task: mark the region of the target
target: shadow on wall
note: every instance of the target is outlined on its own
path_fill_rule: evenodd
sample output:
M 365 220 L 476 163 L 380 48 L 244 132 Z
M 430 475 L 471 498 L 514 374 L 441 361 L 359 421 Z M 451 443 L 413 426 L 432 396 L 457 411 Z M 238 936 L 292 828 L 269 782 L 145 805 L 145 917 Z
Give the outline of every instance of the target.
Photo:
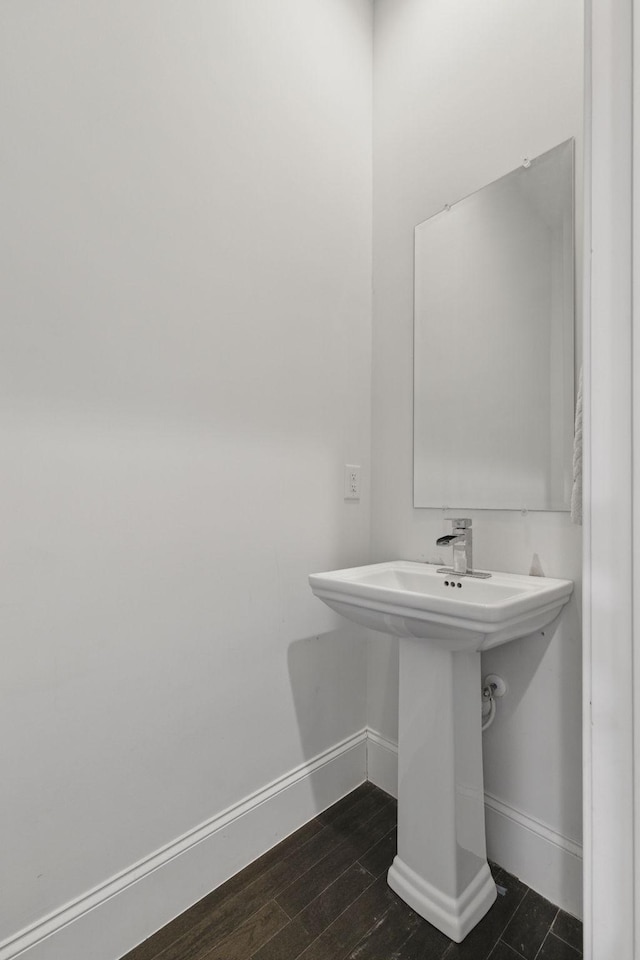
M 509 716 L 515 712 L 530 686 L 544 659 L 547 651 L 558 630 L 561 615 L 542 630 L 512 641 L 507 645 L 495 649 L 500 651 L 498 663 L 504 661 L 504 651 L 507 646 L 511 647 L 512 660 L 518 663 L 518 677 L 514 682 L 513 669 L 509 670 L 510 676 L 508 683 L 508 697 L 499 705 L 504 708 L 501 712 L 501 717 L 505 723 Z M 494 659 L 489 651 L 482 655 L 482 679 L 489 673 L 504 671 L 506 667 L 498 665 L 495 671 L 487 666 Z
M 366 745 L 363 732 L 366 720 L 366 643 L 364 631 L 357 626 L 345 623 L 343 628 L 292 642 L 287 649 L 288 669 L 300 740 L 302 761 L 310 766 L 308 780 L 318 811 L 366 779 Z M 327 791 L 337 793 L 332 799 L 327 799 Z
M 368 634 L 367 679 L 367 724 L 371 731 L 394 744 L 398 743 L 399 639 L 394 636 L 370 630 Z M 375 669 L 370 668 L 375 661 Z M 397 784 L 395 788 L 397 794 Z
M 530 814 L 571 840 L 579 842 L 581 837 L 580 803 L 576 801 L 576 784 L 581 784 L 581 713 L 579 708 L 581 692 L 581 671 L 576 669 L 581 644 L 579 596 L 575 593 L 557 620 L 542 631 L 488 652 L 482 657 L 482 674 L 497 673 L 509 684 L 507 694 L 498 704 L 496 721 L 483 737 L 485 780 L 485 788 L 491 794 Z M 545 770 L 545 777 L 533 776 L 534 770 Z M 516 754 L 513 750 L 513 743 L 520 744 Z M 506 756 L 510 757 L 510 763 L 503 762 Z

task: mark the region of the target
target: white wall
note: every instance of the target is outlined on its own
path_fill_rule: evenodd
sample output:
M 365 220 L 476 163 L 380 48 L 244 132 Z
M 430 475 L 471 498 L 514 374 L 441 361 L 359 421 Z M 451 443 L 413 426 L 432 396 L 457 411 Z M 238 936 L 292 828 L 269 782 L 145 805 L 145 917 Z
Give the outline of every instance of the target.
M 360 729 L 366 723 L 363 637 L 310 596 L 307 572 L 359 563 L 369 554 L 369 514 L 373 515 L 373 560 L 396 556 L 438 559 L 434 538 L 447 528 L 441 512 L 411 508 L 413 227 L 435 208 L 470 192 L 572 134 L 580 140 L 582 26 L 580 2 L 376 0 L 375 113 L 374 499 L 369 498 L 371 326 L 371 12 L 369 0 L 89 1 L 8 0 L 0 6 L 1 256 L 0 304 L 3 665 L 0 682 L 0 742 L 0 891 L 0 957 L 13 956 L 12 936 Z M 580 838 L 579 593 L 555 637 L 511 644 L 485 657 L 485 667 L 505 675 L 511 691 L 485 741 L 486 784 L 497 798 L 569 840 Z M 535 551 L 548 575 L 580 577 L 580 532 L 561 514 L 474 513 L 477 565 L 527 572 Z M 368 644 L 368 722 L 384 739 L 397 737 L 397 650 L 394 642 L 372 634 Z M 363 464 L 362 503 L 342 502 L 343 463 Z M 202 854 L 201 890 L 213 885 Z M 156 900 L 175 913 L 166 888 Z M 111 928 L 125 927 L 116 911 Z
M 374 308 L 372 491 L 372 558 L 444 559 L 434 541 L 449 528 L 442 510 L 412 509 L 412 378 L 413 228 L 426 217 L 518 166 L 524 157 L 537 155 L 572 136 L 577 138 L 578 167 L 581 154 L 582 73 L 583 33 L 581 0 L 528 2 L 524 0 L 432 0 L 376 0 L 374 30 Z M 575 595 L 554 636 L 528 638 L 495 650 L 484 657 L 483 672 L 497 672 L 509 683 L 509 696 L 498 705 L 498 718 L 484 737 L 485 786 L 501 810 L 505 826 L 535 826 L 563 855 L 537 872 L 531 870 L 532 855 L 512 843 L 498 845 L 489 831 L 489 851 L 551 899 L 579 911 L 579 869 L 570 878 L 562 873 L 575 867 L 575 841 L 581 840 L 581 730 L 579 605 L 580 601 L 581 535 L 565 513 L 469 512 L 474 522 L 474 559 L 477 566 L 527 574 L 537 553 L 545 574 L 576 580 Z M 368 665 L 368 723 L 389 741 L 397 738 L 397 651 L 395 641 L 371 634 Z
M 363 560 L 369 548 L 371 177 L 371 12 L 368 0 L 182 0 L 92 0 L 88 2 L 8 0 L 0 5 L 0 88 L 2 251 L 0 378 L 2 665 L 0 672 L 0 888 L 0 941 L 365 726 L 365 678 L 362 639 L 310 595 L 306 574 Z M 361 463 L 364 482 L 360 505 L 343 502 L 343 463 Z

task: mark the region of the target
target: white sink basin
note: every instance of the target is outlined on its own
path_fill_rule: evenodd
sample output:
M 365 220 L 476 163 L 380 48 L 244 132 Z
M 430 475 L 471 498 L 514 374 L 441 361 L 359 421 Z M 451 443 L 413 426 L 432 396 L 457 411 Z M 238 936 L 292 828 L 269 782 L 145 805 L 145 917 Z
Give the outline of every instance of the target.
M 437 565 L 399 560 L 347 569 L 310 575 L 309 581 L 314 594 L 343 616 L 379 631 L 403 637 L 423 638 L 449 650 L 482 651 L 541 629 L 555 618 L 572 593 L 573 581 L 492 572 L 490 579 L 482 579 L 438 573 Z

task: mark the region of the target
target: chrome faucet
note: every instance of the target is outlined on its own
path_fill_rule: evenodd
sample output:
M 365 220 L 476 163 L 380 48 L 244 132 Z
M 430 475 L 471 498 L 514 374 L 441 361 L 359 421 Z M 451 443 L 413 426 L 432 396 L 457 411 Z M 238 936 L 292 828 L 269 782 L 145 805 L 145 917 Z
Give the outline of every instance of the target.
M 455 519 L 451 518 L 453 533 L 438 538 L 436 542 L 439 546 L 447 544 L 453 545 L 453 566 L 440 568 L 436 572 L 481 578 L 487 578 L 491 576 L 489 573 L 474 571 L 473 566 L 472 541 L 472 520 L 467 518 Z

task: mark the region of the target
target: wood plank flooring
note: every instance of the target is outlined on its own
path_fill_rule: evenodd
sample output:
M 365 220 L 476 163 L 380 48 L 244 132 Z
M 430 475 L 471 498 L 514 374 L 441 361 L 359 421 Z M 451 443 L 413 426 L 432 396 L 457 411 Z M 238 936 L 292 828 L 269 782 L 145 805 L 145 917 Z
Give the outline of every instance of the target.
M 365 783 L 240 872 L 133 950 L 121 960 L 489 960 L 578 960 L 582 955 L 582 925 L 496 865 L 491 865 L 500 893 L 491 910 L 461 944 L 455 944 L 419 916 L 390 890 L 385 877 L 396 851 L 397 802 L 370 783 Z

